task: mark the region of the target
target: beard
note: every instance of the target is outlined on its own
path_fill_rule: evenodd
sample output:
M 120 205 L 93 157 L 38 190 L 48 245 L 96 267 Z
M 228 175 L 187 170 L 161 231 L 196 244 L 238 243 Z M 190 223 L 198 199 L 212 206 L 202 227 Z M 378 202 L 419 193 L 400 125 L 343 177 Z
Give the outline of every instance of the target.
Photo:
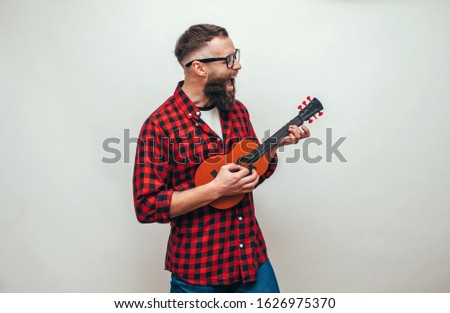
M 224 111 L 230 111 L 235 103 L 235 90 L 236 92 L 235 83 L 235 79 L 227 77 L 219 77 L 213 74 L 210 79 L 206 82 L 204 89 L 204 94 L 208 97 L 209 101 L 209 105 L 213 105 L 217 106 L 219 110 Z M 233 87 L 231 91 L 227 91 L 227 87 L 229 83 Z

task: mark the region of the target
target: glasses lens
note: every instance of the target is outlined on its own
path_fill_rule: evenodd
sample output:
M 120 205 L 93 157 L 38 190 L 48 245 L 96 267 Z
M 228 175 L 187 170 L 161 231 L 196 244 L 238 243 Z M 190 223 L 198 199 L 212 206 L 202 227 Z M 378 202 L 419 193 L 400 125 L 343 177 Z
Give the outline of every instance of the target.
M 240 59 L 240 53 L 239 49 L 236 49 L 236 52 L 233 54 L 228 56 L 226 60 L 227 63 L 227 67 L 231 69 L 232 68 L 233 68 L 235 60 L 239 61 Z
M 229 55 L 226 59 L 227 66 L 229 69 L 233 68 L 234 64 L 234 55 Z

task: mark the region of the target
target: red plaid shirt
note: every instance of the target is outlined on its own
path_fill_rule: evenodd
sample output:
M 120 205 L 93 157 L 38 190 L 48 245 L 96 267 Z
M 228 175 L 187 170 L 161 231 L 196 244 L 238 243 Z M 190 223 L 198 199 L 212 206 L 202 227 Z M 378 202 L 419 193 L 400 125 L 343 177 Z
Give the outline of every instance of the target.
M 240 203 L 230 209 L 220 210 L 209 206 L 205 206 L 178 217 L 170 218 L 169 209 L 173 192 L 194 188 L 194 178 L 197 167 L 205 158 L 230 152 L 234 144 L 245 138 L 257 139 L 246 109 L 242 103 L 237 101 L 230 112 L 221 112 L 223 138 L 221 139 L 201 119 L 201 112 L 180 88 L 184 82 L 180 82 L 173 95 L 154 111 L 144 123 L 140 133 L 136 156 L 133 181 L 134 201 L 137 218 L 142 223 L 170 223 L 171 229 L 167 250 L 165 268 L 177 276 L 193 284 L 208 285 L 227 285 L 239 282 L 255 281 L 257 268 L 267 259 L 266 245 L 255 215 L 252 194 L 247 194 Z M 270 176 L 275 169 L 277 161 L 275 157 L 264 175 L 260 177 L 260 183 Z

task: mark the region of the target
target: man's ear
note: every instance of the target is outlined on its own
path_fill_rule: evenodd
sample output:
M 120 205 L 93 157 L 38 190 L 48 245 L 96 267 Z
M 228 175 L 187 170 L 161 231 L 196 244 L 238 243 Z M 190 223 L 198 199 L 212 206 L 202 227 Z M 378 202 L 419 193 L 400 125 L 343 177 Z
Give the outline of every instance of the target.
M 195 61 L 194 61 L 191 66 L 193 71 L 198 75 L 202 77 L 206 77 L 207 75 L 207 70 L 203 63 Z

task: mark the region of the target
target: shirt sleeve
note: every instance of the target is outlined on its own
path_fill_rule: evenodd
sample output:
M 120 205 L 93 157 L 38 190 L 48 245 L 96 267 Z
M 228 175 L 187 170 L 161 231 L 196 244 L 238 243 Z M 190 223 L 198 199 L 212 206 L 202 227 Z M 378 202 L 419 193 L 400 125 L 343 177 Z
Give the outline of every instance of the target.
M 153 125 L 149 120 L 143 126 L 138 140 L 133 177 L 133 189 L 135 213 L 139 222 L 144 223 L 166 223 L 170 222 L 169 208 L 174 190 L 169 188 L 169 182 L 172 164 L 170 164 L 168 151 L 169 139 L 157 125 Z

